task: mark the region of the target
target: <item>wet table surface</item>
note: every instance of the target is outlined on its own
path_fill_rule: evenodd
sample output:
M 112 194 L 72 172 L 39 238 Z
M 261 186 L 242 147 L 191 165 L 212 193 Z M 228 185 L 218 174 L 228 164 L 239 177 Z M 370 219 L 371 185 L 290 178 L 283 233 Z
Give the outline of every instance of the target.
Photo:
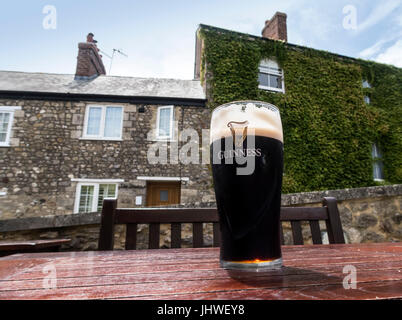
M 18 254 L 0 258 L 0 299 L 162 299 L 166 300 L 177 299 L 184 300 L 199 299 L 268 299 L 402 299 L 402 243 L 386 243 L 380 244 L 326 245 L 302 246 L 286 246 L 282 247 L 284 264 L 283 269 L 257 273 L 224 270 L 219 267 L 219 248 L 146 250 L 136 251 L 38 253 Z

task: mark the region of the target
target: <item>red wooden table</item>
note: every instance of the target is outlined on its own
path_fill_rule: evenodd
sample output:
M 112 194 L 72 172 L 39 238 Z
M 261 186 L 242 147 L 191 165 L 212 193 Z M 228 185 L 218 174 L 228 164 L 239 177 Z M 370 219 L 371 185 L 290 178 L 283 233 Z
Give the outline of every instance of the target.
M 95 252 L 70 252 L 19 254 L 0 258 L 0 299 L 169 299 L 179 299 L 183 300 L 200 299 L 333 299 L 402 299 L 402 243 L 380 244 L 326 245 L 304 246 L 283 246 L 284 269 L 260 273 L 233 272 L 221 269 L 218 262 L 219 249 L 214 248 Z M 357 272 L 354 279 L 353 269 Z

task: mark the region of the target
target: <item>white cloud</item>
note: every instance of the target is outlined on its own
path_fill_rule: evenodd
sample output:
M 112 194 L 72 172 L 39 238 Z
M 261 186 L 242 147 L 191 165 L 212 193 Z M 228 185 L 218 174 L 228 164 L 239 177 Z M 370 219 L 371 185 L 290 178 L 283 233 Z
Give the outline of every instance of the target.
M 363 58 L 370 58 L 372 57 L 379 52 L 380 52 L 383 46 L 387 41 L 383 40 L 380 40 L 372 46 L 370 47 L 365 49 L 359 53 L 359 56 Z
M 336 32 L 337 25 L 336 22 L 336 17 L 325 12 L 319 2 L 315 5 L 308 4 L 301 2 L 305 5 L 299 5 L 296 7 L 292 8 L 288 18 L 288 32 L 289 42 L 310 47 L 322 47 L 324 41 L 331 39 Z M 335 10 L 332 6 L 329 10 Z
M 361 23 L 358 26 L 356 33 L 359 33 L 375 25 L 384 19 L 396 9 L 400 6 L 402 1 L 400 0 L 390 0 L 386 1 L 381 1 L 381 4 L 377 5 L 371 12 L 369 16 Z
M 151 39 L 147 42 L 142 42 L 142 45 L 137 47 L 129 47 L 124 51 L 128 54 L 128 58 L 116 54 L 113 61 L 113 65 L 111 75 L 158 78 L 192 79 L 194 71 L 194 62 L 195 56 L 194 52 L 195 42 L 195 30 L 193 35 L 191 31 L 189 35 L 182 35 L 178 38 L 177 34 L 172 34 L 162 39 Z M 109 58 L 105 65 L 109 71 Z
M 402 31 L 400 31 L 395 33 L 393 32 L 388 35 L 385 35 L 385 36 L 370 47 L 363 50 L 359 53 L 359 57 L 366 59 L 372 58 L 377 54 L 381 53 L 381 52 L 386 45 L 387 44 L 393 42 L 402 38 Z
M 397 41 L 394 45 L 390 47 L 383 53 L 379 54 L 375 60 L 378 62 L 382 63 L 391 64 L 402 68 L 402 39 Z
M 299 11 L 300 17 L 300 25 L 304 28 L 309 31 L 310 36 L 319 38 L 323 38 L 329 35 L 336 30 L 336 25 L 334 22 L 333 17 L 327 14 L 323 14 L 322 9 L 318 7 L 312 8 L 314 7 L 309 7 Z

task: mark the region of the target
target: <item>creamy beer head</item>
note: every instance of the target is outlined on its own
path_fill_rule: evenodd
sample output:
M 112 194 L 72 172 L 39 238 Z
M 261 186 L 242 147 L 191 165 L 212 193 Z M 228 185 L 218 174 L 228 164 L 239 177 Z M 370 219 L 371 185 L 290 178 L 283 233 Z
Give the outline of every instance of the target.
M 210 141 L 211 143 L 220 139 L 232 136 L 235 131 L 243 130 L 244 133 L 249 132 L 256 136 L 259 136 L 276 139 L 283 143 L 283 135 L 281 119 L 279 109 L 273 105 L 264 102 L 250 101 L 241 101 L 239 102 L 234 102 L 220 106 L 213 111 L 211 122 Z

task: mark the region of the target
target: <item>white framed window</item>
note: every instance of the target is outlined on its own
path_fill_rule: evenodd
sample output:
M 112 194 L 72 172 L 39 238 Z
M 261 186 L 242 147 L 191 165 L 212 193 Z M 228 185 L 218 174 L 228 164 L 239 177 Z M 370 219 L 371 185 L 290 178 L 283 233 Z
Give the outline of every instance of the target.
M 86 109 L 85 120 L 83 134 L 83 139 L 106 140 L 122 140 L 123 114 L 124 110 L 122 106 L 93 105 L 88 105 Z
M 158 108 L 157 115 L 156 132 L 156 136 L 157 140 L 172 140 L 173 138 L 173 132 L 174 110 L 174 106 L 163 106 Z
M 271 59 L 265 59 L 260 62 L 259 69 L 258 77 L 259 89 L 270 91 L 285 93 L 284 73 L 282 69 L 281 69 L 276 61 Z
M 10 145 L 11 132 L 14 118 L 14 112 L 21 109 L 21 107 L 17 106 L 0 106 L 0 147 L 9 147 Z
M 72 179 L 72 181 L 77 181 L 76 194 L 75 200 L 74 213 L 96 212 L 100 212 L 102 208 L 103 202 L 105 198 L 117 199 L 118 193 L 118 187 L 119 183 L 124 182 L 124 180 L 100 180 Z
M 384 172 L 383 157 L 382 152 L 378 144 L 374 143 L 373 145 L 372 143 L 372 149 L 373 169 L 373 177 L 374 181 L 384 181 Z
M 371 84 L 366 80 L 363 80 L 362 82 L 362 86 L 364 89 L 368 89 L 372 88 Z M 369 97 L 366 93 L 366 95 L 364 95 L 364 101 L 366 104 L 370 104 L 371 102 L 370 95 Z

